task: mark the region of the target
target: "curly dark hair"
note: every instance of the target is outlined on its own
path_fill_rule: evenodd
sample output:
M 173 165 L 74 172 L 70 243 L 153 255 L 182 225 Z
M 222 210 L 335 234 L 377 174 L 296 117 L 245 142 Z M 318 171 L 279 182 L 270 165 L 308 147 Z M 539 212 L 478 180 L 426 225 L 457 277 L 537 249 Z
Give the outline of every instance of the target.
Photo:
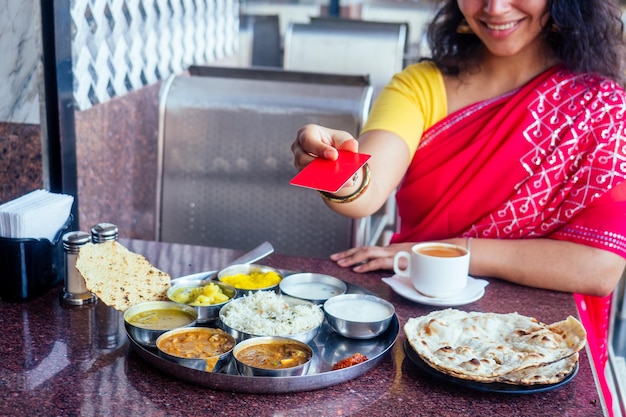
M 626 47 L 624 35 L 624 26 L 620 17 L 621 11 L 617 4 L 610 0 L 548 0 L 548 11 L 550 18 L 542 32 L 554 55 L 570 70 L 576 72 L 594 72 L 612 79 L 623 85 L 625 80 L 624 63 Z M 478 64 L 479 55 L 477 52 L 482 44 L 478 36 L 457 33 L 457 28 L 463 17 L 456 0 L 445 0 L 428 29 L 428 40 L 432 55 L 432 59 L 445 74 L 457 75 L 463 70 Z

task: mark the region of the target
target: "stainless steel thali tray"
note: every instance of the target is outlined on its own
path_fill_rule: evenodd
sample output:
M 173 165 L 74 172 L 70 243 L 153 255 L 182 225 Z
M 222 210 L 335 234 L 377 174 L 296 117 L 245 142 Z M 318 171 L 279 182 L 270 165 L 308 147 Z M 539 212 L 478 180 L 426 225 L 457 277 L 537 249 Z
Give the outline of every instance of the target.
M 307 374 L 301 376 L 283 377 L 251 377 L 239 375 L 232 360 L 224 373 L 211 373 L 188 368 L 160 357 L 155 350 L 147 349 L 139 344 L 128 334 L 131 346 L 139 356 L 151 365 L 176 378 L 193 384 L 217 390 L 256 394 L 267 393 L 288 393 L 314 390 L 331 386 L 350 380 L 362 375 L 377 365 L 396 342 L 400 328 L 398 319 L 395 314 L 388 329 L 381 335 L 375 338 L 362 340 L 345 338 L 335 333 L 325 321 L 320 331 L 310 344 L 313 349 L 315 357 Z M 346 368 L 332 371 L 332 366 L 340 360 L 351 356 L 356 353 L 367 356 L 368 361 Z M 369 293 L 369 291 L 347 282 L 348 288 L 347 293 Z

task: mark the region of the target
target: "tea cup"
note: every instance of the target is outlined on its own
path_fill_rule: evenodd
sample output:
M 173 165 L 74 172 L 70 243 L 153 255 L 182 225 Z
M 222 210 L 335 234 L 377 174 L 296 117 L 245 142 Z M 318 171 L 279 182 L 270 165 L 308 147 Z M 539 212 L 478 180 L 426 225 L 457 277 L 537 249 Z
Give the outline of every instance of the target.
M 415 289 L 424 295 L 436 298 L 447 298 L 457 295 L 466 287 L 468 279 L 470 255 L 469 250 L 461 246 L 446 243 L 434 242 L 425 242 L 414 245 L 409 252 L 400 250 L 394 257 L 393 268 L 395 273 L 400 276 L 409 277 Z M 403 258 L 406 262 L 406 268 L 399 267 Z

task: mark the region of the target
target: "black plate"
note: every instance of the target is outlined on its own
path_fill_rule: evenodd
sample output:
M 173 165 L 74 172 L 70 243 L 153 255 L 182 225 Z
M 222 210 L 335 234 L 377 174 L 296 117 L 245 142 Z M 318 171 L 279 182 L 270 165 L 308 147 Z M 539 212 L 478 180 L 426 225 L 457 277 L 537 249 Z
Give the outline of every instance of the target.
M 419 369 L 443 381 L 453 383 L 463 387 L 481 391 L 514 394 L 530 394 L 548 391 L 561 387 L 571 381 L 577 373 L 579 368 L 578 362 L 573 371 L 558 383 L 550 384 L 520 385 L 501 383 L 483 383 L 454 377 L 440 372 L 433 368 L 421 359 L 412 347 L 407 339 L 404 344 L 404 349 L 407 356 Z

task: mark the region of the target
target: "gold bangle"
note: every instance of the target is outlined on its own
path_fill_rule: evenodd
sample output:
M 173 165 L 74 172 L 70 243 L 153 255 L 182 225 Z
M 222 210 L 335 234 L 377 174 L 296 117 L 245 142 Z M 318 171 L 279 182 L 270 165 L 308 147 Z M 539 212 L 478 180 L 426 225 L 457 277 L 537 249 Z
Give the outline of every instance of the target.
M 365 176 L 362 183 L 357 190 L 353 193 L 347 196 L 339 197 L 333 194 L 323 191 L 319 191 L 319 192 L 323 198 L 329 201 L 337 203 L 347 203 L 355 200 L 361 196 L 367 189 L 370 183 L 371 177 L 371 172 L 369 167 L 367 163 L 364 166 L 365 172 Z

